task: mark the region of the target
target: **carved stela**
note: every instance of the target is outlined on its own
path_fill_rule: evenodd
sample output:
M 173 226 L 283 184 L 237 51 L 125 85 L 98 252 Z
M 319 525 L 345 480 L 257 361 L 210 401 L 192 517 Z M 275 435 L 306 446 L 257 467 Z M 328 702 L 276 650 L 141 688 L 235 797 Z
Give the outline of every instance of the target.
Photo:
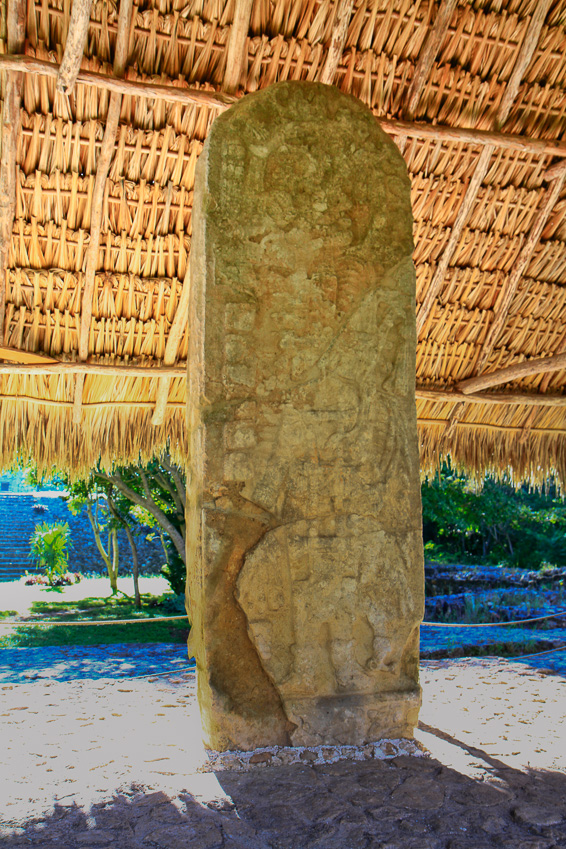
M 419 708 L 418 639 L 423 607 L 423 575 L 419 471 L 414 393 L 415 353 L 415 294 L 409 179 L 400 153 L 362 104 L 332 87 L 306 82 L 285 82 L 246 97 L 215 120 L 198 163 L 194 200 L 191 270 L 189 405 L 192 465 L 188 490 L 189 591 L 192 618 L 191 649 L 197 660 L 199 696 L 206 744 L 215 749 L 249 749 L 264 745 L 360 744 L 386 737 L 411 737 Z

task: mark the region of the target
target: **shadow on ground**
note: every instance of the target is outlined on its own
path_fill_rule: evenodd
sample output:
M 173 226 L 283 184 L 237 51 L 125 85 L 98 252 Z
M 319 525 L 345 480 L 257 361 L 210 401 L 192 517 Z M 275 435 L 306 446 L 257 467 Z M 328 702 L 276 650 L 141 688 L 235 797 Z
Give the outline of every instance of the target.
M 243 774 L 229 771 L 189 776 L 191 788 L 173 796 L 134 785 L 109 801 L 82 811 L 75 803 L 57 807 L 46 817 L 3 827 L 2 849 L 30 847 L 66 849 L 93 849 L 108 846 L 125 849 L 333 849 L 509 849 L 559 849 L 566 846 L 566 777 L 564 773 L 513 769 L 482 752 L 449 737 L 449 743 L 474 756 L 475 778 L 430 759 L 403 757 L 388 761 L 345 761 L 321 766 L 299 765 L 257 768 Z M 427 733 L 438 733 L 428 726 Z

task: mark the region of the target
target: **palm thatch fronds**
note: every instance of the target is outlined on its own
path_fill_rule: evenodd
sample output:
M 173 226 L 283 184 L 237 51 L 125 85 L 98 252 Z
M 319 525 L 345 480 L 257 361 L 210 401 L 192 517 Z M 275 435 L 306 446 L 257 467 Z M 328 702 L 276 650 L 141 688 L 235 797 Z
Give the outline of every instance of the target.
M 365 102 L 402 150 L 412 181 L 418 324 L 417 403 L 423 468 L 433 468 L 444 455 L 477 474 L 486 469 L 539 483 L 552 471 L 566 482 L 566 405 L 560 402 L 566 381 L 565 370 L 542 372 L 503 383 L 497 391 L 514 396 L 510 403 L 461 399 L 458 382 L 526 360 L 557 355 L 566 350 L 566 175 L 558 164 L 566 161 L 566 0 L 237 0 L 145 0 L 120 22 L 120 7 L 105 0 L 93 0 L 78 81 L 67 94 L 57 90 L 57 74 L 71 25 L 71 3 L 60 0 L 4 0 L 5 26 L 0 67 L 14 55 L 49 63 L 54 72 L 18 71 L 18 60 L 3 72 L 3 168 L 14 177 L 12 195 L 0 203 L 0 257 L 5 267 L 3 345 L 21 351 L 42 353 L 61 361 L 145 366 L 148 376 L 0 374 L 1 463 L 10 464 L 18 452 L 32 454 L 42 466 L 56 462 L 76 472 L 89 468 L 101 454 L 104 462 L 148 457 L 169 443 L 177 460 L 186 456 L 184 378 L 160 379 L 159 365 L 186 364 L 190 327 L 172 329 L 182 299 L 191 244 L 191 218 L 195 165 L 213 120 L 231 99 L 286 79 L 323 80 Z M 101 172 L 101 154 L 113 98 L 120 106 L 105 173 Z M 5 127 L 14 96 L 21 97 L 21 129 L 11 141 Z M 149 83 L 185 93 L 176 100 L 164 88 L 157 97 Z M 101 206 L 93 203 L 97 176 L 103 187 Z M 104 80 L 120 80 L 125 84 L 113 95 Z M 18 41 L 17 21 L 24 22 L 25 41 Z M 549 395 L 558 399 L 552 407 L 538 401 Z

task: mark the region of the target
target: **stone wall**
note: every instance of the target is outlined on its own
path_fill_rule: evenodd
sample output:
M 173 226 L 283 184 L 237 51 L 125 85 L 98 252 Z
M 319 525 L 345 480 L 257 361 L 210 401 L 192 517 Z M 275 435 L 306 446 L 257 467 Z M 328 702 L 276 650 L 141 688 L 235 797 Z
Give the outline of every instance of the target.
M 97 550 L 93 532 L 85 509 L 77 516 L 73 515 L 60 495 L 36 493 L 28 494 L 5 493 L 0 495 L 0 578 L 3 570 L 8 578 L 32 569 L 28 556 L 30 548 L 29 539 L 36 525 L 44 522 L 51 523 L 58 521 L 68 522 L 71 532 L 72 545 L 69 560 L 71 571 L 106 573 L 105 566 Z M 144 539 L 151 529 L 146 528 L 137 537 L 141 574 L 157 574 L 165 561 L 163 550 L 158 538 L 151 541 Z M 120 561 L 120 574 L 131 574 L 131 550 L 125 532 L 119 531 Z
M 263 745 L 305 745 L 358 743 L 385 737 L 411 736 L 419 707 L 418 642 L 423 605 L 423 574 L 419 472 L 414 391 L 415 355 L 415 297 L 409 181 L 401 155 L 364 106 L 331 87 L 307 83 L 282 83 L 245 98 L 215 121 L 198 162 L 193 215 L 189 422 L 193 463 L 189 489 L 188 538 L 192 649 L 197 657 L 200 702 L 207 745 L 217 749 L 248 749 Z

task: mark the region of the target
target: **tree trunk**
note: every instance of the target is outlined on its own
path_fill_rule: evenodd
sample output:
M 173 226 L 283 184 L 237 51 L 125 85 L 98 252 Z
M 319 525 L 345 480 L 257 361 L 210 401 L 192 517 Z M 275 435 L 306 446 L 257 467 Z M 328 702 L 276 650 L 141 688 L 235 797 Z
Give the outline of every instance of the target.
M 109 570 L 109 574 L 111 589 L 113 594 L 118 593 L 117 581 L 119 566 L 119 553 L 118 532 L 116 528 L 113 528 L 111 532 L 112 556 L 111 568 Z
M 135 607 L 141 610 L 141 598 L 139 590 L 139 561 L 136 543 L 128 521 L 126 517 L 119 513 L 114 502 L 110 492 L 108 492 L 107 497 L 109 508 L 116 521 L 119 522 L 124 529 L 130 545 L 132 553 L 132 560 L 135 602 Z
M 110 544 L 107 552 L 102 544 L 100 532 L 100 527 L 98 524 L 97 518 L 93 515 L 90 503 L 87 501 L 86 505 L 87 513 L 93 532 L 98 550 L 104 562 L 109 575 L 110 576 L 111 569 L 110 552 Z
M 125 522 L 124 527 L 131 549 L 132 553 L 133 577 L 134 586 L 135 604 L 136 609 L 141 609 L 141 598 L 139 588 L 139 562 L 137 548 L 133 534 L 127 522 Z

